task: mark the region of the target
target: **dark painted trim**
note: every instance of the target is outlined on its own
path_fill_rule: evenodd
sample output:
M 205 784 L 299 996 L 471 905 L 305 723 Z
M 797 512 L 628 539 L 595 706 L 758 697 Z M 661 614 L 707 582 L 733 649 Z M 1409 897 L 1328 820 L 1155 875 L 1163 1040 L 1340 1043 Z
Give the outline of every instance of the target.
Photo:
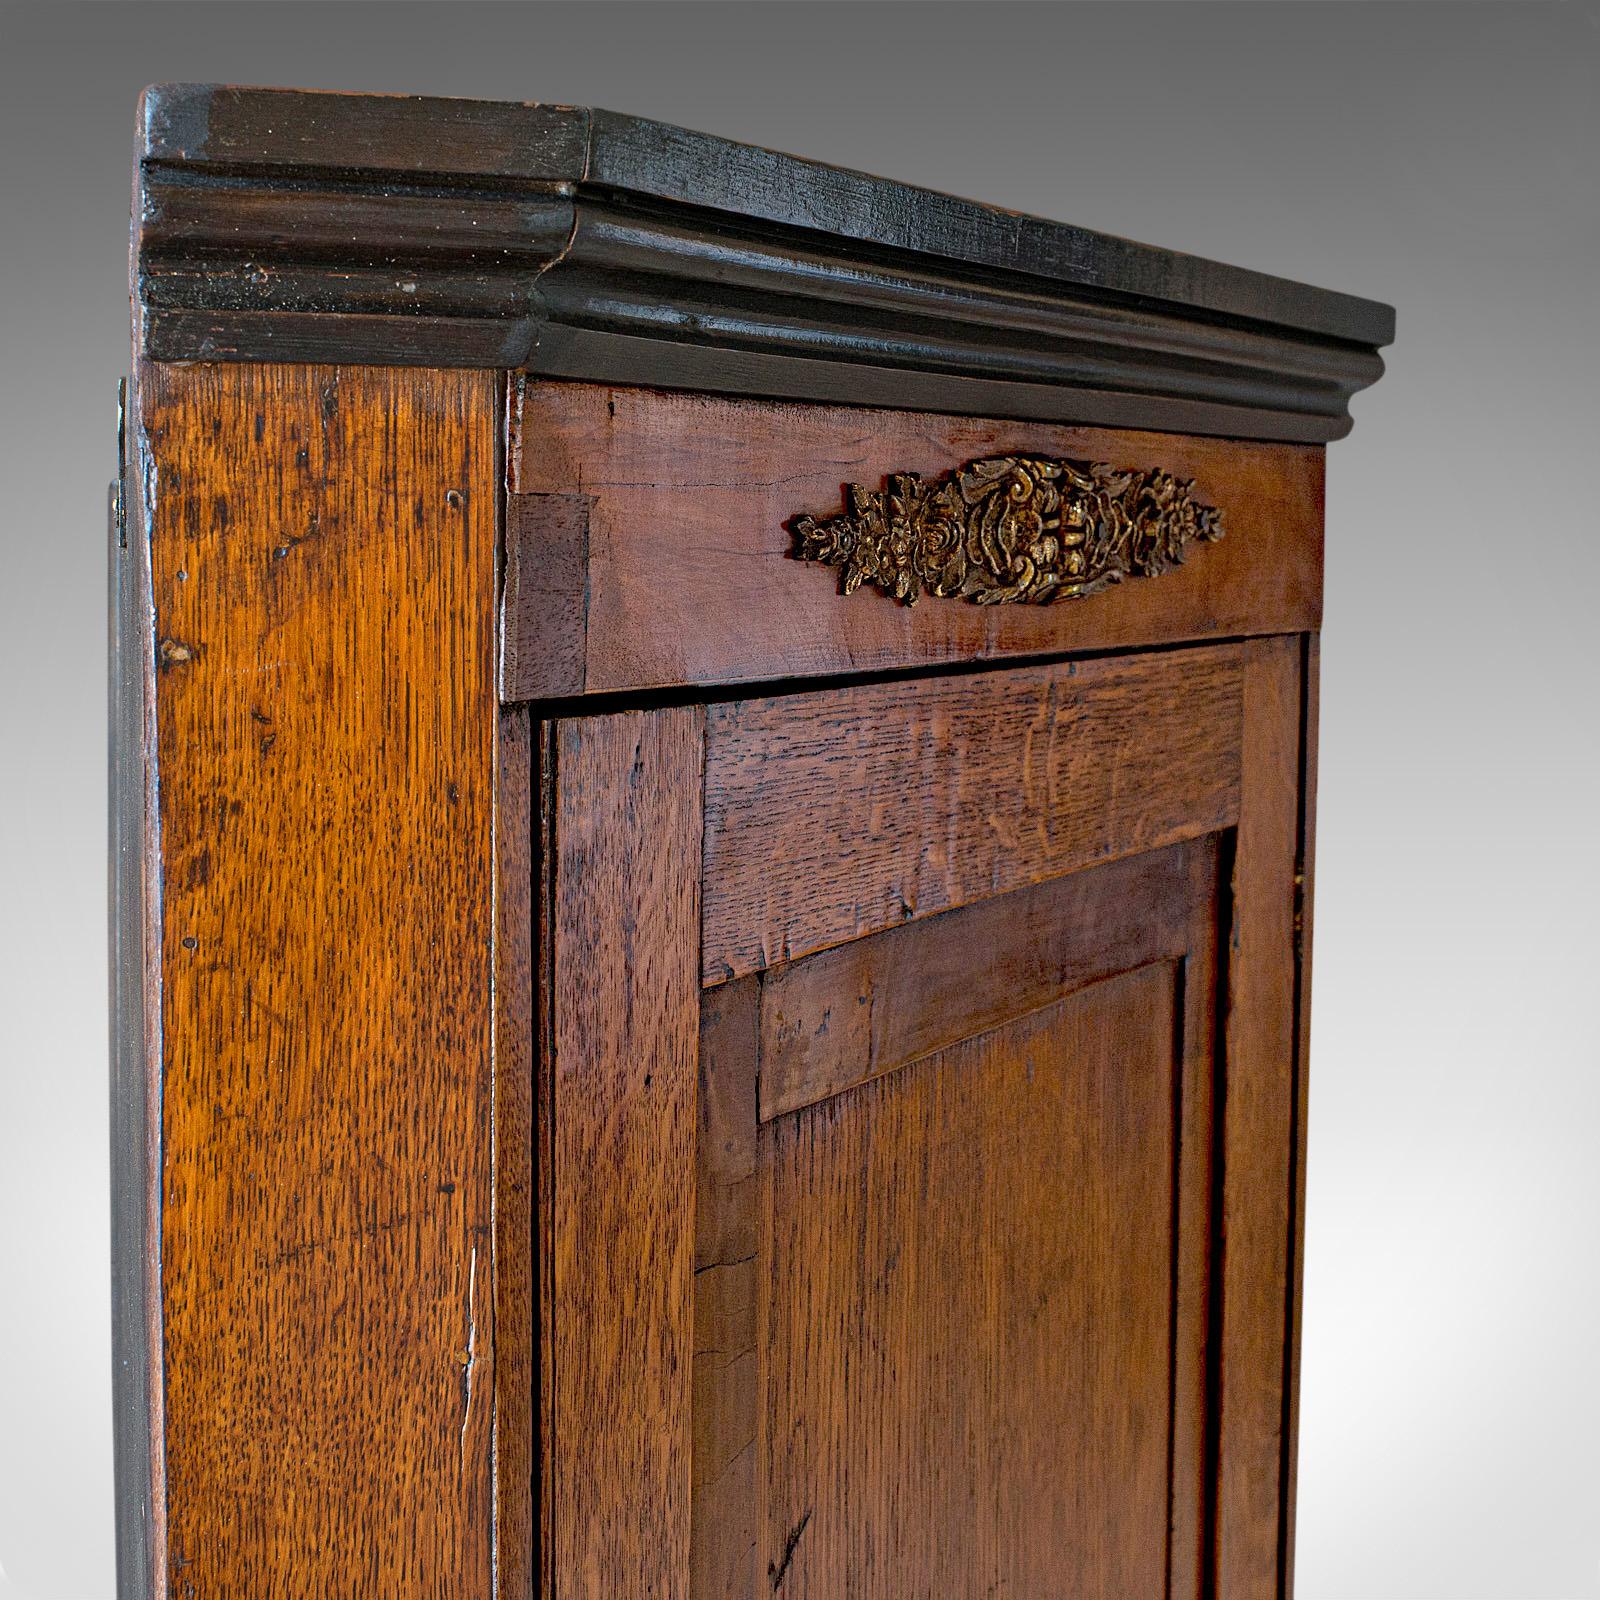
M 144 942 L 145 895 L 144 876 L 146 789 L 142 653 L 149 631 L 142 627 L 138 551 L 128 532 L 130 488 L 126 454 L 126 383 L 118 385 L 118 475 L 110 490 L 109 569 L 109 834 L 111 1246 L 115 1536 L 118 1600 L 149 1600 L 154 1543 L 151 1381 L 148 1094 Z
M 1349 431 L 1348 398 L 1378 378 L 1394 315 L 1386 306 L 630 117 L 573 108 L 176 85 L 149 89 L 141 102 L 133 271 L 140 351 L 155 360 L 249 359 L 508 367 L 578 378 L 851 403 L 879 404 L 1315 442 Z
M 633 386 L 694 390 L 770 399 L 856 405 L 927 412 L 1315 444 L 1345 436 L 1352 425 L 1347 412 L 1336 415 L 1271 411 L 1263 407 L 1224 405 L 1185 397 L 1036 382 L 1006 381 L 929 371 L 673 343 L 614 332 L 546 325 L 523 368 L 536 375 Z

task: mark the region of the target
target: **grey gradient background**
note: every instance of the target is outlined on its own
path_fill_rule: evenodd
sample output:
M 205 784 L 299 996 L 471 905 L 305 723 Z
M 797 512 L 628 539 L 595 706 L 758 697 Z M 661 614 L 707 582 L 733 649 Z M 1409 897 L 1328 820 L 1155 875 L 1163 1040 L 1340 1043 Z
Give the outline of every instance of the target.
M 0 39 L 3 515 L 0 558 L 0 1595 L 102 1600 L 112 1594 L 104 958 L 104 496 L 112 465 L 114 380 L 127 369 L 124 256 L 132 105 L 147 80 L 196 79 L 591 103 L 634 111 L 1394 302 L 1401 332 L 1384 382 L 1356 402 L 1357 429 L 1330 454 L 1299 1544 L 1300 1600 L 1554 1600 L 1600 1594 L 1600 1055 L 1596 1029 L 1598 555 L 1600 20 L 1580 5 L 466 5 L 10 5 Z

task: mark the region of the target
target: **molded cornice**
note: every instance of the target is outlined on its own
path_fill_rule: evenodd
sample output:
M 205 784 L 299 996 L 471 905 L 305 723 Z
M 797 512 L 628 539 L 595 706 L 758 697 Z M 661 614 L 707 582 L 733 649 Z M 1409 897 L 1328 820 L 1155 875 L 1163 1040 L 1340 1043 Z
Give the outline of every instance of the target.
M 141 100 L 132 239 L 137 348 L 149 359 L 313 361 L 511 368 L 598 381 L 1314 442 L 1347 433 L 1349 396 L 1378 379 L 1394 316 L 1387 306 L 631 117 L 568 107 L 180 85 L 150 88 Z

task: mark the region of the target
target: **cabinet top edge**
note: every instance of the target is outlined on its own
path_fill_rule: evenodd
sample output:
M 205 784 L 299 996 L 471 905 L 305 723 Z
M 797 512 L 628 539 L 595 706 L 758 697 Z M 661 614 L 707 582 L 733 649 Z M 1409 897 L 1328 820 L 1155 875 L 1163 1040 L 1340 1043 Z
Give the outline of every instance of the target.
M 665 342 L 1006 381 L 1151 391 L 1148 350 L 1153 338 L 1193 399 L 1336 418 L 1321 438 L 1346 431 L 1345 399 L 1382 372 L 1377 350 L 1394 339 L 1394 310 L 1372 301 L 629 115 L 562 105 L 165 83 L 144 90 L 137 114 L 132 276 L 140 352 L 153 359 L 317 359 L 336 319 L 346 344 L 370 341 L 368 360 L 471 364 L 572 372 L 602 340 Z M 1224 358 L 1264 378 L 1250 395 L 1208 390 L 1204 372 Z M 813 328 L 806 303 L 826 305 L 827 336 Z

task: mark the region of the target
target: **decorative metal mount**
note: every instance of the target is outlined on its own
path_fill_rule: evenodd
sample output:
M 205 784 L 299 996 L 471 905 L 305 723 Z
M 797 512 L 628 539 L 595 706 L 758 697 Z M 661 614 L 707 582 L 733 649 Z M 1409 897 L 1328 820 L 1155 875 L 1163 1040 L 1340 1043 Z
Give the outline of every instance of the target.
M 1182 562 L 1189 544 L 1216 541 L 1224 535 L 1221 511 L 1194 498 L 1193 484 L 1160 470 L 1119 470 L 1106 464 L 1030 455 L 983 458 L 933 480 L 914 473 L 890 474 L 881 492 L 849 484 L 845 514 L 821 520 L 801 515 L 792 524 L 796 557 L 838 567 L 847 595 L 866 582 L 910 606 L 924 592 L 983 604 L 1042 603 L 1087 597 L 1129 576 L 1155 576 Z

